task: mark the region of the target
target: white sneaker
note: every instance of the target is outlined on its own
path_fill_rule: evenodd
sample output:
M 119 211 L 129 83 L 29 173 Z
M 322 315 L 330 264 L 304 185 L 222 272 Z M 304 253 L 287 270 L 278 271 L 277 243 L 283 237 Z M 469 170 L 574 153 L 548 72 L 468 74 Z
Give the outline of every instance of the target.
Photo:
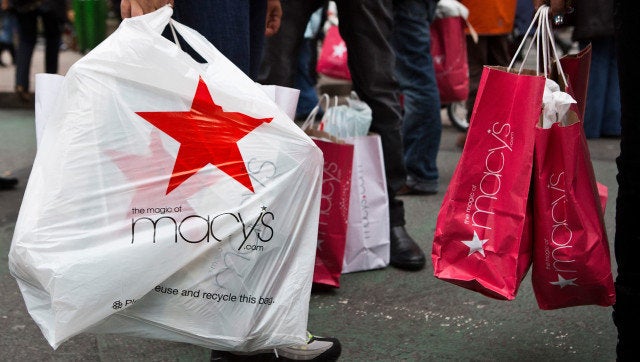
M 341 353 L 341 345 L 338 339 L 332 338 L 315 336 L 308 332 L 308 342 L 304 345 L 298 345 L 278 348 L 273 350 L 263 350 L 247 353 L 220 351 L 213 350 L 211 356 L 211 361 L 221 362 L 234 361 L 324 361 L 329 362 L 337 360 Z

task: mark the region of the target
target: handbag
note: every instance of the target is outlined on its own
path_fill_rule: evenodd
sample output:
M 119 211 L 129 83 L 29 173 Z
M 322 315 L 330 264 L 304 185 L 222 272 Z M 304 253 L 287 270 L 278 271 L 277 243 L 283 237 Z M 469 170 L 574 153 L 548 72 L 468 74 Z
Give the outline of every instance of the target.
M 320 103 L 311 112 L 301 127 L 313 140 L 322 151 L 324 156 L 323 171 L 322 192 L 318 230 L 318 239 L 313 280 L 314 284 L 338 288 L 340 284 L 340 276 L 342 272 L 347 234 L 347 222 L 350 206 L 350 196 L 354 155 L 354 145 L 346 143 L 342 140 L 323 131 L 312 128 L 319 109 Z M 325 98 L 328 104 L 328 96 L 324 94 L 319 103 Z
M 511 300 L 515 298 L 520 284 L 530 266 L 532 249 L 531 243 L 530 194 L 534 144 L 534 127 L 539 118 L 546 78 L 536 72 L 523 69 L 515 70 L 512 63 L 508 68 L 485 66 L 480 80 L 478 94 L 472 113 L 466 143 L 447 190 L 436 223 L 432 252 L 434 275 L 438 278 L 494 298 Z
M 348 65 L 348 54 L 346 44 L 340 35 L 338 26 L 333 24 L 332 23 L 327 31 L 321 48 L 316 67 L 316 71 L 320 74 L 334 78 L 347 80 L 351 80 L 351 76 Z
M 381 140 L 380 136 L 376 134 L 368 134 L 370 135 L 347 138 L 345 141 L 354 145 L 354 155 L 350 197 L 349 215 L 347 225 L 347 235 L 342 273 L 346 273 L 383 268 L 389 265 L 390 259 L 390 245 L 389 204 Z
M 578 111 L 577 115 L 579 119 L 583 119 L 586 106 L 587 95 L 589 76 L 589 71 L 591 62 L 592 46 L 590 44 L 575 54 L 566 54 L 559 59 L 562 68 L 571 85 L 575 99 L 577 103 Z
M 352 92 L 345 105 L 339 105 L 336 98 L 333 106 L 328 106 L 320 123 L 320 127 L 329 134 L 343 138 L 345 142 L 354 145 L 349 213 L 347 223 L 347 232 L 342 273 L 346 273 L 383 268 L 389 265 L 390 252 L 389 205 L 381 140 L 379 135 L 368 133 L 371 122 L 371 109 L 365 102 L 361 101 L 356 93 Z
M 436 16 L 430 27 L 431 41 L 431 53 L 441 102 L 445 104 L 466 100 L 469 92 L 469 72 L 468 67 L 465 28 L 467 24 L 466 19 L 468 11 L 464 6 L 456 1 L 439 1 L 437 5 Z
M 611 268 L 609 245 L 603 215 L 603 209 L 581 120 L 579 104 L 573 104 L 564 117 L 559 116 L 557 121 L 546 127 L 541 122 L 536 128 L 535 135 L 533 183 L 534 193 L 534 235 L 532 277 L 533 288 L 539 307 L 546 310 L 583 305 L 611 306 L 615 301 L 615 292 Z M 552 44 L 549 53 L 555 55 L 558 82 L 571 94 L 571 81 L 582 82 L 582 77 L 566 78 L 563 71 L 562 60 L 558 59 L 550 27 L 545 20 L 544 26 L 546 37 L 542 38 L 542 44 Z
M 219 350 L 246 351 L 305 343 L 321 195 L 322 157 L 320 150 L 278 107 L 267 94 L 198 33 L 171 19 L 172 9 L 168 5 L 152 13 L 124 21 L 112 35 L 70 68 L 44 121 L 36 155 L 9 251 L 9 271 L 16 278 L 29 312 L 52 348 L 81 333 L 112 333 L 189 343 Z M 208 62 L 201 65 L 160 33 L 168 24 Z

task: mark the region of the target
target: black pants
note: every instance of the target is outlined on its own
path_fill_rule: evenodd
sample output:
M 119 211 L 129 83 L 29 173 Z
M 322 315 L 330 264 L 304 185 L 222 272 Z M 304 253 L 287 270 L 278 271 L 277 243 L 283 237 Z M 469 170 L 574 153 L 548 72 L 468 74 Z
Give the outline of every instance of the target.
M 406 177 L 401 134 L 402 118 L 399 96 L 399 86 L 394 76 L 395 56 L 390 41 L 393 23 L 392 4 L 391 0 L 336 0 L 340 23 L 340 33 L 347 46 L 348 52 L 348 62 L 353 84 L 353 90 L 372 108 L 372 120 L 371 131 L 381 136 L 390 205 L 390 226 L 400 226 L 405 224 L 403 202 L 395 197 L 397 191 L 404 185 Z M 298 56 L 307 23 L 312 13 L 324 4 L 323 0 L 282 0 L 283 15 L 281 28 L 277 34 L 267 40 L 264 57 L 258 81 L 262 83 L 293 87 Z
M 640 214 L 640 69 L 637 64 L 637 58 L 640 53 L 640 34 L 636 26 L 639 13 L 635 9 L 635 1 L 627 0 L 617 0 L 615 11 L 616 33 L 622 116 L 621 123 L 621 151 L 617 160 L 618 172 L 617 179 L 619 188 L 616 203 L 616 228 L 614 246 L 618 270 L 616 281 L 617 300 L 614 306 L 613 318 L 618 330 L 618 341 L 617 352 L 619 360 L 636 360 L 640 355 L 640 300 L 640 261 L 636 260 L 640 253 L 640 233 L 637 227 Z
M 58 73 L 59 48 L 60 50 L 63 22 L 59 13 L 53 9 L 48 8 L 44 10 L 37 9 L 29 12 L 17 14 L 19 41 L 15 62 L 16 64 L 16 86 L 24 87 L 25 92 L 29 90 L 30 73 L 32 58 L 38 35 L 38 18 L 40 18 L 43 26 L 43 35 L 46 41 L 45 56 L 45 72 L 53 74 Z

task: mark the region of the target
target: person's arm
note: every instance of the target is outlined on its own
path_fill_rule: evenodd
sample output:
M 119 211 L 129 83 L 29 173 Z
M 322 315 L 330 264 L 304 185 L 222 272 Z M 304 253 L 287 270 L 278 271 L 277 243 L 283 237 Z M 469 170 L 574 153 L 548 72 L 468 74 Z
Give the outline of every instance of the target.
M 134 16 L 138 16 L 146 14 L 156 10 L 168 4 L 173 5 L 173 0 L 122 0 L 120 5 L 121 15 L 122 18 L 129 18 Z
M 282 10 L 280 0 L 267 0 L 267 12 L 266 23 L 265 36 L 271 36 L 278 32 L 281 22 L 282 14 Z

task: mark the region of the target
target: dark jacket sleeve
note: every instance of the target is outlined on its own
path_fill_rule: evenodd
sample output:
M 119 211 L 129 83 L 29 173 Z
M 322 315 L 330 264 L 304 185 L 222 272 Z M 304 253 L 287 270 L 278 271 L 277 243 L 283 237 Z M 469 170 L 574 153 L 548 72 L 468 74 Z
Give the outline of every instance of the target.
M 573 39 L 577 41 L 582 40 L 587 40 L 595 38 L 612 36 L 614 35 L 613 8 L 613 0 L 580 0 L 573 2 L 575 9 L 574 14 L 572 14 L 574 28 L 573 31 Z

